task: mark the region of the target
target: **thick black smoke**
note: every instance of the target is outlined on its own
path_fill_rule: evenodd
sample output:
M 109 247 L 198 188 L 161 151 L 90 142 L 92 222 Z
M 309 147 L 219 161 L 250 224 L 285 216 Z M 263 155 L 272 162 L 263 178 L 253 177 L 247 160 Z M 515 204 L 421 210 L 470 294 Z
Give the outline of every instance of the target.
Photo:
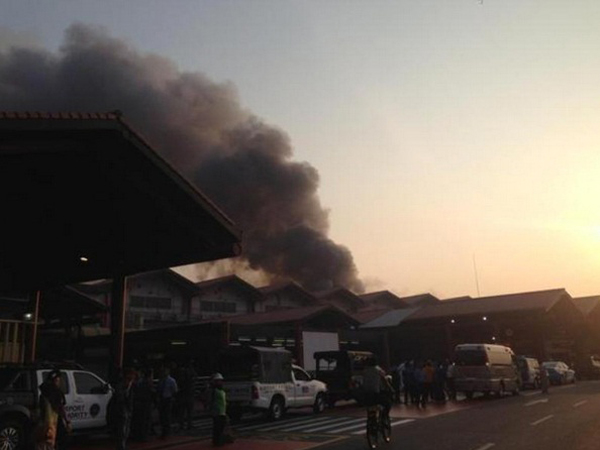
M 107 112 L 118 109 L 124 112 L 124 117 L 180 170 L 221 207 L 244 232 L 244 257 L 252 269 L 263 272 L 272 278 L 290 278 L 309 289 L 317 290 L 334 286 L 344 286 L 359 293 L 363 290 L 350 250 L 328 239 L 328 214 L 321 206 L 317 193 L 319 179 L 317 171 L 308 164 L 291 161 L 292 149 L 285 133 L 265 123 L 241 108 L 234 86 L 227 83 L 215 83 L 202 74 L 181 72 L 167 59 L 154 55 L 140 54 L 122 41 L 112 38 L 103 29 L 80 25 L 72 25 L 66 32 L 65 42 L 58 54 L 38 50 L 13 48 L 0 54 L 0 110 Z

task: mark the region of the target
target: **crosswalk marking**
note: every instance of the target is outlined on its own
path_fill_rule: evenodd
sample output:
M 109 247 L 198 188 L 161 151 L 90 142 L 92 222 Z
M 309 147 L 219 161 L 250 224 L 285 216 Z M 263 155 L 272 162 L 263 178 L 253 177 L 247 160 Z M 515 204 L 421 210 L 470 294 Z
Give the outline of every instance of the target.
M 347 416 L 346 417 L 338 418 L 331 420 L 323 421 L 318 421 L 314 423 L 309 424 L 308 421 L 300 425 L 296 425 L 290 428 L 288 427 L 281 429 L 281 431 L 295 431 L 303 429 L 306 429 L 307 426 L 309 427 L 317 425 L 321 428 L 327 428 L 333 426 L 337 426 L 337 422 L 344 422 L 348 420 Z M 323 424 L 326 427 L 322 427 Z M 304 430 L 302 431 L 308 431 Z
M 259 427 L 261 431 L 269 431 L 280 430 L 286 428 L 290 425 L 297 425 L 298 423 L 302 423 L 301 427 L 307 424 L 310 424 L 315 422 L 319 422 L 335 420 L 337 419 L 333 416 L 327 416 L 313 419 L 308 419 L 304 418 L 300 419 L 294 419 L 281 423 L 277 425 L 264 427 L 265 424 L 261 424 L 249 427 L 243 427 L 238 429 L 243 431 L 259 429 Z M 294 420 L 294 424 L 291 424 L 292 420 Z
M 307 432 L 310 432 L 320 431 L 324 430 L 332 428 L 332 427 L 331 423 L 324 426 L 320 426 L 315 428 L 310 428 L 302 431 L 309 433 Z M 360 425 L 355 425 L 357 426 L 361 426 L 363 425 L 361 424 L 365 422 L 365 418 L 360 418 L 362 419 L 347 420 L 347 419 L 343 421 L 344 422 L 340 425 L 346 425 L 355 422 L 360 422 Z M 331 433 L 340 431 L 340 429 L 330 430 Z M 339 426 L 340 424 L 337 423 L 333 426 Z
M 233 425 L 234 431 L 241 433 L 252 432 L 260 433 L 267 432 L 284 433 L 291 432 L 298 433 L 339 434 L 357 435 L 365 433 L 366 417 L 339 416 L 331 415 L 330 416 L 308 417 L 302 417 L 288 420 L 275 424 L 265 422 L 256 424 L 243 426 Z M 202 433 L 209 433 L 212 426 L 212 419 L 202 419 L 194 421 L 194 429 Z M 416 419 L 404 419 L 391 422 L 391 427 L 405 423 L 413 422 Z
M 396 421 L 391 423 L 391 427 L 411 422 L 412 422 L 416 419 L 404 419 L 402 420 Z M 351 433 L 354 435 L 358 435 L 365 434 L 366 432 L 366 427 L 365 425 L 365 429 L 355 432 Z

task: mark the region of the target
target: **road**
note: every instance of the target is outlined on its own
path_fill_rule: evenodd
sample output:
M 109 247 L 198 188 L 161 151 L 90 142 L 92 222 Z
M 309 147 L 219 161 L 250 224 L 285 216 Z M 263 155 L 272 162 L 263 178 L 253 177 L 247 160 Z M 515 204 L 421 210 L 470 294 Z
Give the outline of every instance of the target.
M 422 450 L 526 450 L 534 449 L 553 450 L 585 450 L 600 449 L 600 382 L 590 381 L 567 386 L 551 388 L 549 394 L 542 394 L 538 391 L 526 391 L 517 397 L 487 398 L 483 397 L 438 405 L 432 404 L 423 409 L 403 405 L 395 406 L 392 411 L 393 439 L 391 444 L 381 445 L 387 450 Z M 353 404 L 339 405 L 321 415 L 312 415 L 309 410 L 291 412 L 281 422 L 266 422 L 261 417 L 249 418 L 233 426 L 236 442 L 225 447 L 229 450 L 250 449 L 271 450 L 303 450 L 317 448 L 321 450 L 340 450 L 365 449 L 365 410 Z M 182 450 L 210 447 L 210 419 L 197 419 L 193 431 L 179 433 L 167 442 L 156 441 L 146 444 L 132 444 L 131 449 L 149 449 L 170 448 Z M 91 445 L 90 441 L 83 448 L 110 448 L 105 445 Z
M 387 449 L 418 450 L 434 449 L 439 450 L 528 450 L 532 449 L 555 450 L 583 450 L 600 449 L 600 382 L 581 382 L 574 385 L 552 388 L 548 395 L 530 391 L 516 397 L 508 397 L 470 402 L 470 407 L 447 414 L 421 419 L 396 427 L 393 431 L 393 443 L 382 447 Z M 365 449 L 365 439 L 353 439 L 322 447 L 323 450 L 345 449 Z

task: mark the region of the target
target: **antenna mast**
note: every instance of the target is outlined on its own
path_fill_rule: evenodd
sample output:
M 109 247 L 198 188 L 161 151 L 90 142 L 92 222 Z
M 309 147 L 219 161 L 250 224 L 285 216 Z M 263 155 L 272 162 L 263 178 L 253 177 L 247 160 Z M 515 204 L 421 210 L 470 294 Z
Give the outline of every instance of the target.
M 477 267 L 475 258 L 475 254 L 472 255 L 473 265 L 474 271 L 476 284 L 477 292 L 478 297 L 480 297 L 480 291 L 478 275 Z

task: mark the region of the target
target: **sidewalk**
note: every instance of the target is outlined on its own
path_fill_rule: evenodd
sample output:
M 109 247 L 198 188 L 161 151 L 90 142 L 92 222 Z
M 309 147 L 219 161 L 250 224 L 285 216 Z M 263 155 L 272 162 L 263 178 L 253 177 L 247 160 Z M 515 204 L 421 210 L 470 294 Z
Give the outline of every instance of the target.
M 301 441 L 290 441 L 274 440 L 254 438 L 238 438 L 234 443 L 225 445 L 221 448 L 228 450 L 306 450 L 323 444 L 319 442 Z M 200 449 L 211 449 L 215 448 L 212 444 L 210 438 L 196 438 L 187 436 L 175 436 L 163 440 L 159 439 L 154 439 L 148 442 L 142 443 L 131 442 L 128 446 L 128 450 L 148 450 L 171 449 L 183 450 Z M 97 438 L 89 438 L 84 441 L 74 443 L 70 448 L 73 450 L 82 450 L 86 449 L 99 450 L 111 450 L 115 449 L 115 444 L 109 437 L 99 437 Z

